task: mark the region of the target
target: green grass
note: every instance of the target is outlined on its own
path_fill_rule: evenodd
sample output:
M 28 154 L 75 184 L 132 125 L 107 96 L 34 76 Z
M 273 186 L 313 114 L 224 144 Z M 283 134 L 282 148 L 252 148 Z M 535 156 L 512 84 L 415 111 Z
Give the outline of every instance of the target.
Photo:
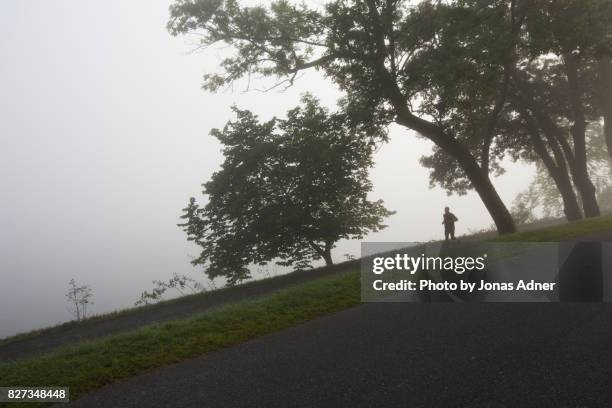
M 553 242 L 571 239 L 599 232 L 612 230 L 612 214 L 606 216 L 549 227 L 537 229 L 485 240 L 489 242 L 510 242 L 514 241 L 533 242 Z M 238 287 L 224 287 L 216 290 L 163 301 L 155 304 L 125 309 L 106 314 L 96 315 L 80 322 L 72 321 L 54 326 L 17 334 L 0 340 L 0 345 L 32 337 L 69 330 L 74 328 L 86 326 L 105 320 L 129 314 L 146 313 L 149 309 L 162 308 L 173 303 L 188 302 L 197 297 L 204 297 L 225 290 L 233 290 Z M 275 277 L 260 280 L 242 283 L 239 287 L 259 284 L 268 279 L 275 279 Z
M 133 331 L 113 335 L 64 347 L 48 354 L 14 362 L 0 363 L 0 384 L 4 386 L 70 386 L 72 399 L 115 381 L 133 376 L 161 366 L 177 362 L 240 343 L 258 336 L 274 332 L 308 320 L 345 309 L 360 303 L 360 284 L 359 271 L 354 269 L 339 274 L 318 279 L 288 288 L 255 300 L 249 300 L 213 309 L 189 318 L 149 325 Z M 612 216 L 597 218 L 504 236 L 490 241 L 495 242 L 552 242 L 577 238 L 599 232 L 612 230 Z M 4 342 L 33 335 L 65 329 L 126 313 L 135 313 L 148 308 L 163 307 L 167 302 L 98 317 L 83 323 L 70 323 L 5 339 Z M 29 403 L 23 406 L 31 407 L 42 405 Z M 169 302 L 186 300 L 177 299 Z
M 123 333 L 62 348 L 49 354 L 14 362 L 0 363 L 0 383 L 4 386 L 69 386 L 72 399 L 113 382 L 139 374 L 160 366 L 170 364 L 243 342 L 252 338 L 283 329 L 299 323 L 354 306 L 360 302 L 360 283 L 358 270 L 353 270 L 291 287 L 259 299 L 245 301 L 222 307 L 188 318 L 150 325 L 131 332 Z M 31 407 L 44 405 L 29 403 L 22 406 Z M 9 405 L 17 408 L 18 403 Z
M 568 223 L 547 228 L 521 232 L 514 234 L 507 235 L 496 238 L 490 241 L 497 242 L 514 242 L 518 241 L 525 242 L 556 242 L 564 240 L 571 240 L 597 233 L 612 230 L 612 215 L 606 215 L 606 216 L 594 218 Z
M 237 290 L 244 287 L 260 285 L 271 279 L 283 278 L 285 275 L 271 277 L 249 281 L 236 286 L 228 286 L 213 290 L 194 294 L 190 294 L 176 298 L 165 300 L 152 304 L 133 307 L 117 310 L 109 313 L 94 315 L 80 321 L 73 320 L 53 326 L 37 329 L 3 338 L 0 339 L 0 346 L 6 344 L 24 339 L 30 338 L 43 335 L 60 332 L 96 324 L 101 321 L 132 314 L 146 313 L 151 310 L 165 307 L 172 304 L 179 303 L 185 303 L 200 300 L 197 298 L 202 298 L 218 294 L 219 292 Z

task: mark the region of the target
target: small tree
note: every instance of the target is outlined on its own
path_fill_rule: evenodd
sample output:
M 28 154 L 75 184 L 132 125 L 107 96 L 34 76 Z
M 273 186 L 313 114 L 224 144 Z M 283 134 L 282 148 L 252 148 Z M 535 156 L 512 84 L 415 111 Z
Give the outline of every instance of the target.
M 78 286 L 74 278 L 69 281 L 69 289 L 66 295 L 66 297 L 72 308 L 72 313 L 78 322 L 87 318 L 87 310 L 88 306 L 94 304 L 91 300 L 93 296 L 92 289 L 87 285 Z
M 301 269 L 309 267 L 312 260 L 324 259 L 327 265 L 333 264 L 331 250 L 340 239 L 360 239 L 368 232 L 383 229 L 382 219 L 392 214 L 380 201 L 371 202 L 367 197 L 372 188 L 368 175 L 376 140 L 384 139 L 386 135 L 380 128 L 360 124 L 344 113 L 329 113 L 312 96 L 304 96 L 302 106 L 289 111 L 286 120 L 273 119 L 262 123 L 250 111 L 235 109 L 237 120 L 231 121 L 221 130 L 211 131 L 224 146 L 225 163 L 204 186 L 209 202 L 201 208 L 192 197 L 182 217 L 186 221 L 181 225 L 190 239 L 202 248 L 201 255 L 191 262 L 195 265 L 206 265 L 208 277 L 224 276 L 232 284 L 250 277 L 248 266 L 252 264 L 264 265 L 276 258 L 278 264 L 286 266 L 294 265 Z
M 203 285 L 192 278 L 185 275 L 181 275 L 174 273 L 172 278 L 171 278 L 166 281 L 153 280 L 154 287 L 150 292 L 146 291 L 142 292 L 140 298 L 135 302 L 135 306 L 147 305 L 164 300 L 163 295 L 169 290 L 175 290 L 181 297 L 190 294 L 196 294 L 205 290 Z

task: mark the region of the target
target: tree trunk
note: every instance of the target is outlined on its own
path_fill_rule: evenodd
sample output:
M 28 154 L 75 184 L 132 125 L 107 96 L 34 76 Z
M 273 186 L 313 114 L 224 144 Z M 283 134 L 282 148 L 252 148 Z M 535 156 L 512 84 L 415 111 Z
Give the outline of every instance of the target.
M 482 200 L 489 213 L 493 219 L 500 234 L 507 234 L 516 232 L 514 221 L 510 213 L 498 194 L 490 180 L 487 172 L 483 171 L 467 147 L 455 138 L 433 123 L 414 115 L 408 108 L 406 97 L 402 92 L 393 74 L 388 71 L 385 64 L 388 52 L 385 42 L 385 30 L 381 22 L 376 0 L 368 0 L 368 13 L 373 24 L 372 30 L 375 37 L 375 58 L 367 61 L 376 72 L 385 96 L 393 107 L 396 115 L 396 122 L 419 133 L 433 142 L 458 162 Z
M 600 212 L 596 197 L 596 191 L 588 174 L 586 151 L 586 124 L 576 63 L 572 56 L 566 55 L 564 59 L 570 92 L 569 101 L 574 122 L 571 132 L 574 145 L 573 151 L 565 136 L 563 131 L 550 117 L 542 103 L 538 101 L 537 92 L 530 84 L 528 79 L 520 72 L 515 70 L 514 75 L 518 86 L 525 102 L 549 141 L 556 140 L 561 147 L 570 171 L 574 183 L 582 201 L 585 217 L 592 217 L 599 216 Z
M 575 155 L 561 130 L 552 122 L 552 126 L 547 137 L 557 140 L 563 151 L 564 156 L 568 164 L 570 173 L 575 186 L 580 196 L 585 217 L 596 217 L 600 215 L 600 210 L 597 201 L 596 194 L 596 190 L 588 174 L 586 156 L 579 158 Z
M 604 120 L 604 130 L 607 147 L 610 158 L 612 161 L 612 62 L 609 57 L 605 56 L 600 58 L 598 62 L 600 89 L 600 102 L 602 113 Z
M 589 177 L 585 168 L 583 168 L 585 164 L 578 163 L 578 179 L 573 180 L 579 192 L 582 200 L 584 212 L 587 218 L 596 217 L 600 216 L 601 212 L 597 200 L 595 187 Z
M 436 126 L 414 116 L 406 111 L 399 111 L 396 122 L 418 132 L 432 141 L 458 162 L 483 202 L 487 210 L 491 216 L 500 234 L 508 234 L 516 232 L 514 221 L 509 211 L 499 196 L 488 175 L 481 168 L 474 157 L 464 145 L 453 137 L 446 134 Z
M 328 267 L 333 265 L 333 259 L 332 261 L 331 251 L 333 244 L 329 242 L 326 242 L 324 247 L 323 248 L 319 245 L 313 241 L 308 241 L 310 245 L 314 250 L 325 262 Z
M 572 183 L 565 157 L 556 139 L 547 139 L 553 153 L 556 170 L 553 170 L 554 176 L 551 172 L 551 177 L 553 177 L 564 202 L 564 211 L 569 222 L 570 221 L 578 220 L 583 218 L 583 214 L 581 210 L 577 195 Z
M 572 138 L 574 147 L 575 178 L 574 182 L 581 195 L 585 217 L 595 217 L 600 215 L 600 210 L 597 201 L 596 194 L 596 190 L 588 174 L 588 170 L 586 148 L 586 123 L 582 93 L 582 89 L 578 72 L 578 64 L 577 57 L 570 53 L 564 54 L 564 65 L 566 73 L 568 79 L 570 104 L 574 123 L 571 129 Z
M 568 221 L 576 221 L 583 218 L 577 198 L 570 180 L 567 173 L 557 170 L 549 171 L 561 195 L 564 206 L 564 213 Z
M 535 134 L 531 136 L 534 147 L 534 149 L 544 164 L 548 173 L 555 183 L 563 201 L 563 211 L 568 221 L 574 221 L 582 219 L 582 214 L 578 200 L 568 173 L 555 164 L 554 160 L 550 156 L 547 151 L 543 141 L 539 136 L 539 134 Z
M 503 202 L 492 183 L 488 175 L 482 174 L 480 171 L 471 176 L 467 175 L 484 204 L 492 218 L 500 234 L 510 234 L 516 232 L 516 227 L 514 221 L 510 212 Z M 460 165 L 465 169 L 469 163 L 467 163 L 459 161 Z
M 597 203 L 595 188 L 590 179 L 586 164 L 586 154 L 579 158 L 573 151 L 561 129 L 552 120 L 535 100 L 531 99 L 529 107 L 549 141 L 555 140 L 560 145 L 574 183 L 581 199 L 584 211 L 585 217 L 595 217 L 600 215 L 599 207 Z M 572 131 L 578 133 L 579 129 Z
M 575 193 L 565 164 L 565 160 L 557 144 L 556 140 L 548 140 L 553 152 L 554 160 L 549 153 L 545 143 L 541 136 L 540 131 L 534 118 L 524 109 L 520 109 L 526 124 L 529 135 L 535 151 L 542 161 L 550 176 L 553 180 L 562 198 L 564 207 L 563 207 L 565 215 L 568 221 L 573 221 L 582 219 L 582 215 L 577 198 Z
M 492 183 L 487 172 L 483 171 L 469 149 L 453 136 L 448 134 L 436 125 L 411 113 L 407 107 L 406 101 L 398 86 L 384 67 L 379 65 L 377 69 L 388 98 L 395 110 L 397 123 L 419 133 L 433 142 L 458 162 L 486 207 L 496 226 L 499 234 L 508 234 L 516 232 L 515 224 L 510 212 L 504 204 Z
M 328 267 L 334 265 L 331 254 L 331 250 L 329 248 L 325 250 L 322 256 L 325 262 Z
M 596 190 L 588 174 L 586 156 L 580 158 L 573 152 L 571 147 L 560 130 L 555 126 L 555 133 L 550 137 L 554 137 L 559 143 L 567 160 L 572 178 L 581 199 L 585 217 L 596 217 L 600 215 L 600 210 L 597 201 L 596 194 Z
M 326 263 L 326 267 L 327 265 L 328 267 L 333 265 L 333 262 L 331 254 L 331 250 L 333 246 L 333 242 L 329 241 L 326 241 L 322 256 Z

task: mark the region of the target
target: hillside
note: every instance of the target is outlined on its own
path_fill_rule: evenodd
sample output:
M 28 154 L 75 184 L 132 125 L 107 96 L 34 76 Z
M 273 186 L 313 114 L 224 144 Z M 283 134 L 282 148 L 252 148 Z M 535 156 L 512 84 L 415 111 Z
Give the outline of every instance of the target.
M 48 379 L 53 378 L 56 384 L 70 385 L 73 398 L 122 378 L 127 378 L 148 370 L 187 359 L 229 346 L 309 320 L 360 304 L 359 261 L 350 261 L 330 269 L 322 268 L 312 271 L 296 273 L 206 294 L 193 296 L 148 307 L 130 310 L 114 315 L 98 318 L 80 325 L 66 325 L 6 340 L 0 346 L 0 352 L 7 356 L 23 358 L 17 361 L 0 363 L 0 383 L 27 385 L 48 384 Z M 573 239 L 612 239 L 612 216 L 601 218 L 516 234 L 497 239 L 501 241 L 553 241 Z M 124 328 L 130 322 L 141 322 L 140 327 Z M 118 322 L 115 327 L 122 327 L 113 333 L 113 322 Z M 47 353 L 38 357 L 35 353 Z

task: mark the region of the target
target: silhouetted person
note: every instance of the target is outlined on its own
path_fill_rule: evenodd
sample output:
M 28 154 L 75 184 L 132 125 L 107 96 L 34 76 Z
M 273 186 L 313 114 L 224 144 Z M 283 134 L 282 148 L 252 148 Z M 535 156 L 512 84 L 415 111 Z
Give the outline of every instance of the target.
M 454 214 L 450 212 L 449 207 L 445 207 L 445 211 L 443 215 L 443 220 L 442 224 L 444 225 L 445 233 L 445 241 L 448 242 L 450 236 L 452 240 L 455 240 L 455 223 L 459 220 Z

